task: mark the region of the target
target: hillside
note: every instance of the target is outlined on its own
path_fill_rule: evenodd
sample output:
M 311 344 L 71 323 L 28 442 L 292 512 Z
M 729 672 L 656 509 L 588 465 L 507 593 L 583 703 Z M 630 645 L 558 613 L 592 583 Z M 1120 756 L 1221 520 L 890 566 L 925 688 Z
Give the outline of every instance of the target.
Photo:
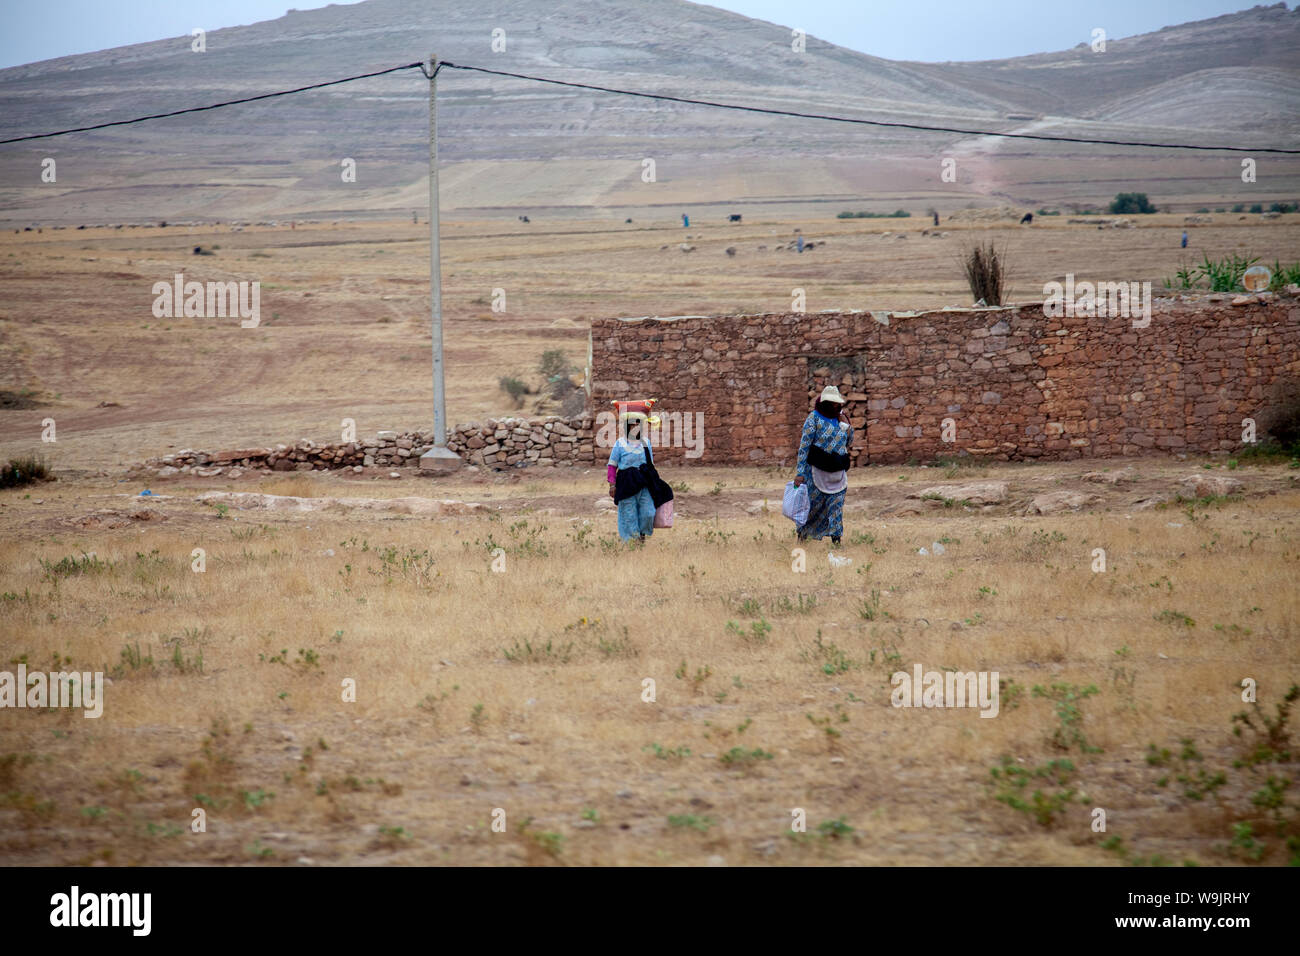
M 1112 41 L 1103 55 L 1082 48 L 999 61 L 935 64 L 896 62 L 860 54 L 811 37 L 804 55 L 791 52 L 788 28 L 680 0 L 577 0 L 557 8 L 540 0 L 509 0 L 490 14 L 454 0 L 371 0 L 208 33 L 206 53 L 194 53 L 186 36 L 0 70 L 0 137 L 158 112 L 306 84 L 422 59 L 432 51 L 453 62 L 679 95 L 928 124 L 1012 130 L 1034 117 L 1037 132 L 1161 138 L 1273 144 L 1296 142 L 1300 52 L 1300 15 L 1279 4 Z M 955 185 L 938 183 L 938 159 L 961 144 L 948 136 L 728 112 L 587 92 L 457 70 L 440 77 L 440 150 L 447 174 L 445 206 L 469 214 L 513 214 L 519 208 L 641 210 L 666 219 L 684 202 L 791 202 L 814 197 L 868 202 L 1062 198 L 1022 188 L 1054 177 L 973 163 Z M 13 222 L 354 215 L 366 212 L 405 213 L 424 206 L 428 84 L 410 71 L 280 99 L 0 149 L 0 215 Z M 978 140 L 976 154 L 1058 163 L 1097 159 L 1094 150 L 1022 142 Z M 1222 157 L 1162 154 L 1149 182 L 1216 179 Z M 1300 164 L 1287 159 L 1268 182 L 1284 196 L 1300 187 Z M 48 155 L 59 160 L 59 182 L 44 185 L 33 172 Z M 343 183 L 339 173 L 344 156 L 358 160 L 357 183 Z M 656 158 L 659 182 L 641 183 L 641 159 Z M 506 30 L 506 52 L 490 51 L 491 30 Z M 1059 180 L 1090 181 L 1096 173 L 1060 170 Z

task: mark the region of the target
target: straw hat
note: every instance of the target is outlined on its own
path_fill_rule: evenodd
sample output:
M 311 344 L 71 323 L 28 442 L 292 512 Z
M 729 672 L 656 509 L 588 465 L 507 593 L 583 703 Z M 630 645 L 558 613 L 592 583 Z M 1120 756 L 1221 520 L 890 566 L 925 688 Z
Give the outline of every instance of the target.
M 819 398 L 819 403 L 828 401 L 843 405 L 846 403 L 844 398 L 836 386 L 828 385 L 823 390 Z

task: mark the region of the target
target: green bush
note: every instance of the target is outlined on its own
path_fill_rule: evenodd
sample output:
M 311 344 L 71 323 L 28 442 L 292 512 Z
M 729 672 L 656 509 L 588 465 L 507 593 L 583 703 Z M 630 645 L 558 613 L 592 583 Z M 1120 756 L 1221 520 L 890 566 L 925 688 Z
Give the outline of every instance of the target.
M 515 401 L 517 406 L 522 404 L 523 398 L 529 391 L 528 386 L 520 379 L 508 376 L 504 376 L 499 379 L 499 387 L 504 391 Z
M 1269 288 L 1273 291 L 1278 291 L 1288 284 L 1300 284 L 1300 261 L 1287 266 L 1282 265 L 1279 260 L 1275 260 L 1275 264 L 1271 267 L 1272 275 Z
M 1203 263 L 1199 268 L 1201 273 L 1209 282 L 1211 291 L 1218 292 L 1237 291 L 1241 286 L 1242 279 L 1247 269 L 1258 261 L 1259 257 L 1249 258 L 1232 253 L 1219 260 L 1212 260 L 1205 254 Z
M 571 372 L 571 367 L 563 350 L 559 349 L 552 349 L 544 352 L 539 363 L 538 372 L 549 382 L 558 377 L 566 376 Z
M 1158 209 L 1150 203 L 1146 193 L 1119 193 L 1109 206 L 1109 213 L 1122 215 L 1156 213 Z
M 570 364 L 563 350 L 553 349 L 543 353 L 538 369 L 552 398 L 560 402 L 560 414 L 566 417 L 574 417 L 582 413 L 586 405 L 586 396 L 584 388 L 580 385 L 574 385 L 569 377 L 578 369 Z
M 1235 752 L 1231 760 L 1202 752 L 1191 738 L 1183 738 L 1176 749 L 1149 746 L 1146 762 L 1159 776 L 1153 783 L 1162 789 L 1175 782 L 1168 795 L 1169 801 L 1187 807 L 1195 806 L 1200 819 L 1212 821 L 1221 834 L 1232 839 L 1220 846 L 1221 853 L 1247 861 L 1300 866 L 1300 805 L 1294 800 L 1297 754 L 1291 736 L 1291 709 L 1300 698 L 1300 686 L 1293 683 L 1271 713 L 1258 703 L 1232 717 Z

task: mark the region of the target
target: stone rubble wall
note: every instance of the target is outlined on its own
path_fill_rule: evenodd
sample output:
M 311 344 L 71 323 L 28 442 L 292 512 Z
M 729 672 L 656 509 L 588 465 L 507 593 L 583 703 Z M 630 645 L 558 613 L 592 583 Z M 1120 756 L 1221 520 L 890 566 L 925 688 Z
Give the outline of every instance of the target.
M 145 461 L 143 468 L 162 477 L 181 474 L 203 477 L 236 477 L 248 470 L 281 472 L 350 469 L 360 473 L 368 468 L 396 469 L 418 467 L 420 456 L 434 445 L 432 431 L 414 432 L 380 432 L 374 439 L 321 445 L 305 438 L 294 444 L 211 452 L 187 449 Z M 592 424 L 586 417 L 568 419 L 552 416 L 538 419 L 507 418 L 454 426 L 448 435 L 448 447 L 470 465 L 495 469 L 592 464 Z

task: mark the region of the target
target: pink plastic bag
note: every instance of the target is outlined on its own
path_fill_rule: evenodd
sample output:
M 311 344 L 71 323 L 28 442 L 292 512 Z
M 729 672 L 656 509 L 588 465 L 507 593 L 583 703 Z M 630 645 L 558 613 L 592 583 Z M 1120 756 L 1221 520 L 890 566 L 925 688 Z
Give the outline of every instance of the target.
M 670 528 L 673 526 L 674 510 L 674 501 L 670 499 L 658 507 L 655 512 L 653 528 Z

